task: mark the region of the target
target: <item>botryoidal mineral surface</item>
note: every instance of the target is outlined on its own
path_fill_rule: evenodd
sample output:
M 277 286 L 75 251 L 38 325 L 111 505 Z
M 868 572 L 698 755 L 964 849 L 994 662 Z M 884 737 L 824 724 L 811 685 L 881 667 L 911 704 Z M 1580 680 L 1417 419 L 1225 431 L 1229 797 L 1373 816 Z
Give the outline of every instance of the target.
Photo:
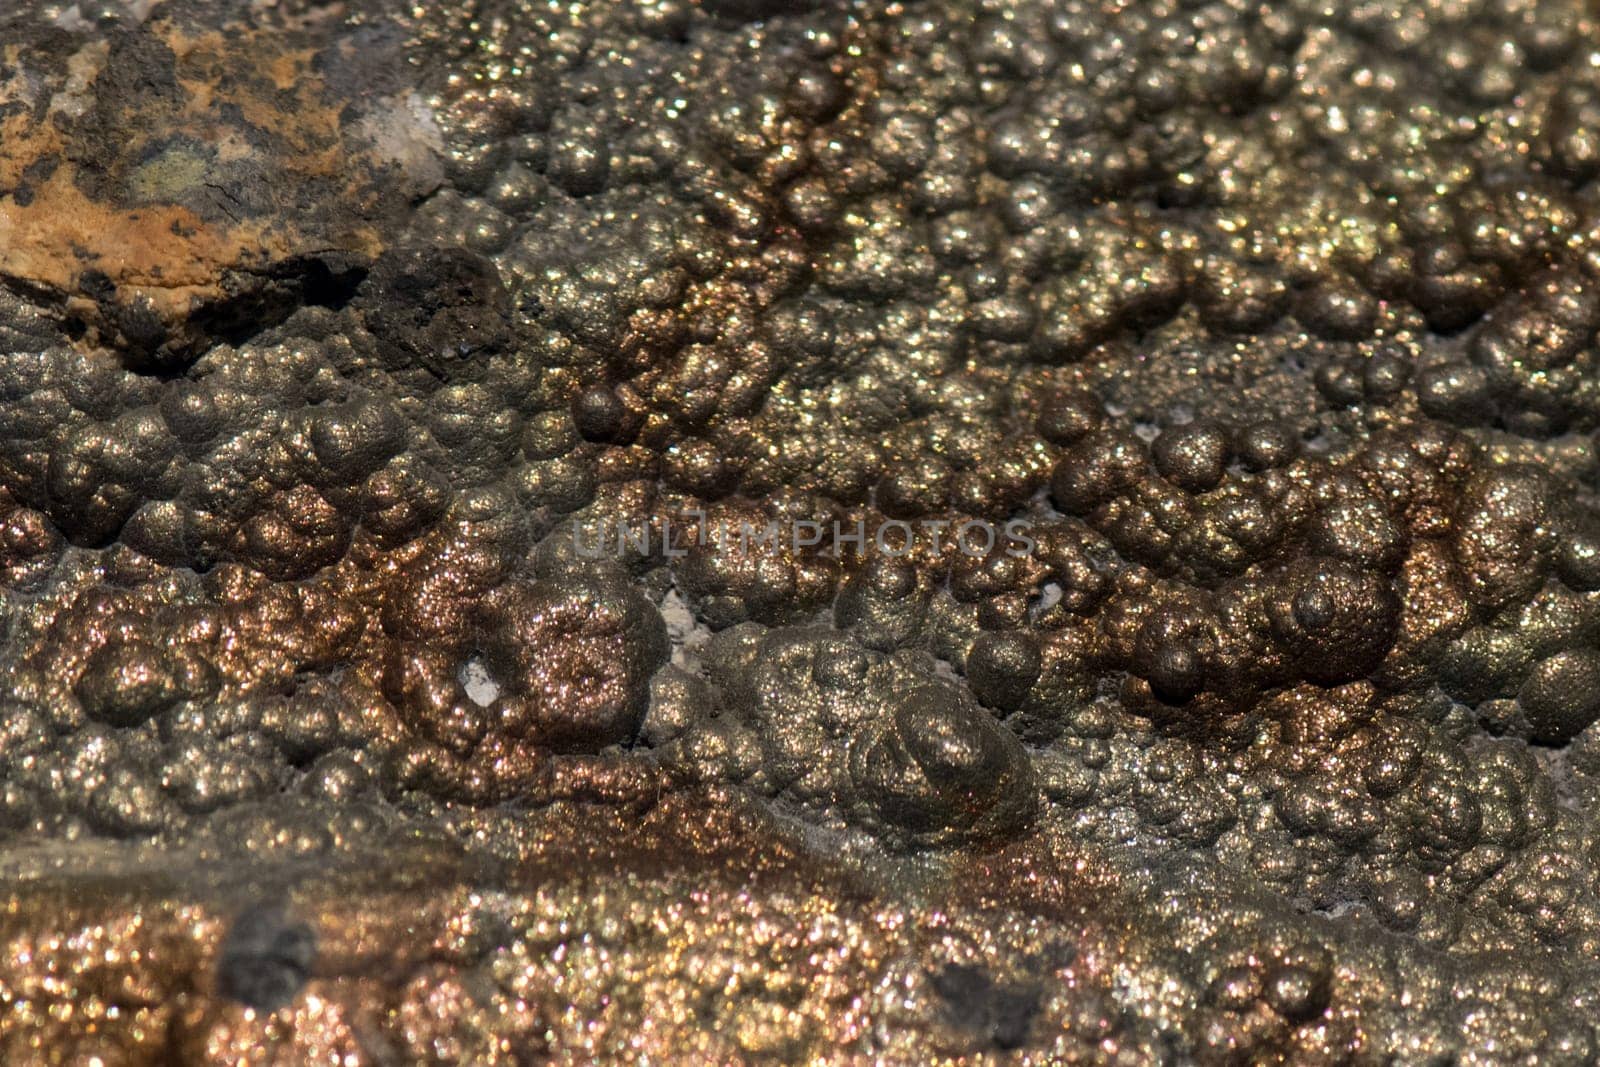
M 81 1064 L 984 1063 L 1591 1064 L 1600 1051 L 1600 20 L 1585 0 L 914 0 L 14 1 L 0 19 L 0 1062 Z M 1028 548 L 953 539 L 949 530 L 1024 529 Z

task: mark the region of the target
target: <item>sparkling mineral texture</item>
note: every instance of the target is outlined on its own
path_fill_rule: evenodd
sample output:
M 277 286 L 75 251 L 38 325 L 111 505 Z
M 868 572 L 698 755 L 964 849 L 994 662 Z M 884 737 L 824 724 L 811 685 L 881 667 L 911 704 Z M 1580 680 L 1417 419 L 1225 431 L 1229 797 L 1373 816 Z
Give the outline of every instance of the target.
M 1600 1054 L 1600 17 L 1588 0 L 459 0 L 8 0 L 0 5 L 0 1063 L 123 1064 L 1592 1064 Z

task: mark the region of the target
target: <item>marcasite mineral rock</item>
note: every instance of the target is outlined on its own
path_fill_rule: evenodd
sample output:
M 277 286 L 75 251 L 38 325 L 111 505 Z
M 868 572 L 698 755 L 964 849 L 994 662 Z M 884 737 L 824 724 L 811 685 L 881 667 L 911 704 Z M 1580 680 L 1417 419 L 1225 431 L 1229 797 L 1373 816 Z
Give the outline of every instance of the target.
M 1591 1064 L 1600 1054 L 1600 19 L 1587 0 L 1217 0 L 462 0 L 18 0 L 0 13 L 0 1062 L 77 1064 L 986 1063 Z

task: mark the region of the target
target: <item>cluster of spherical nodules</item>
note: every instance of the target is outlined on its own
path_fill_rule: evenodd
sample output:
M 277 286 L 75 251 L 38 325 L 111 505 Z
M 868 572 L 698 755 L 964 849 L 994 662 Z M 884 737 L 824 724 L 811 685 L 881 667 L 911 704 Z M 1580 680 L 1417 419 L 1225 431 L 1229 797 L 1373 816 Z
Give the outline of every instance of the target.
M 662 788 L 733 787 L 856 846 L 935 856 L 1055 825 L 1122 863 L 1205 863 L 1210 876 L 1438 945 L 1493 951 L 1529 938 L 1567 952 L 1600 944 L 1588 806 L 1600 793 L 1600 512 L 1587 492 L 1600 468 L 1600 232 L 1594 225 L 1599 90 L 1575 10 L 1487 3 L 1466 32 L 1449 4 L 1332 12 L 1311 4 L 826 4 L 618 2 L 571 13 L 507 0 L 467 13 L 417 10 L 404 25 L 439 136 L 444 179 L 349 295 L 161 373 L 74 345 L 19 296 L 0 305 L 0 612 L 6 628 L 0 827 L 17 834 L 176 832 L 206 813 L 296 790 L 322 801 L 384 798 L 427 810 L 569 796 L 636 800 Z M 720 528 L 1026 520 L 1030 554 L 739 539 L 584 558 L 585 530 L 692 526 L 691 513 Z M 1241 1033 L 1320 1019 L 1335 996 L 1329 952 L 1287 936 L 1259 957 L 1219 947 L 1206 1002 Z

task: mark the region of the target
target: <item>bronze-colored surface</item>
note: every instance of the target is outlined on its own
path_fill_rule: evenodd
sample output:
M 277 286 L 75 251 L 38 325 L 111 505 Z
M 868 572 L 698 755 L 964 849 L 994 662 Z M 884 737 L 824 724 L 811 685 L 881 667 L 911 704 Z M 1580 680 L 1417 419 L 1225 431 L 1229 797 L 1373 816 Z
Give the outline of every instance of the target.
M 0 10 L 0 1063 L 1593 1063 L 1600 1054 L 1600 345 L 1600 17 L 1582 0 L 1351 4 L 1049 0 L 671 0 L 203 3 L 198 0 L 25 1 Z M 1026 533 L 1025 551 L 963 542 L 976 523 Z

